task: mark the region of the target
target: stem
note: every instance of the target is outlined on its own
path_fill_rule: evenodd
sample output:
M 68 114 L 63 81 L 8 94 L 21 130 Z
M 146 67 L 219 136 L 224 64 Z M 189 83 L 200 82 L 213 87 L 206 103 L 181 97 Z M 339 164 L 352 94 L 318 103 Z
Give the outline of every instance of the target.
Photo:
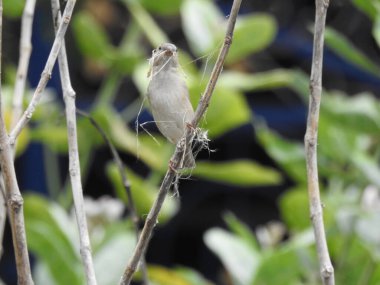
M 229 19 L 224 43 L 221 49 L 204 94 L 200 100 L 199 104 L 196 110 L 194 118 L 191 124 L 193 128 L 187 128 L 186 132 L 181 140 L 177 145 L 176 149 L 171 159 L 170 167 L 168 169 L 162 183 L 157 197 L 148 215 L 138 241 L 136 247 L 120 281 L 120 285 L 129 285 L 140 260 L 142 256 L 145 252 L 149 243 L 153 230 L 157 222 L 158 215 L 160 211 L 166 196 L 180 166 L 185 149 L 185 145 L 189 145 L 194 136 L 193 131 L 197 126 L 200 120 L 203 116 L 208 106 L 217 81 L 223 67 L 224 62 L 232 41 L 235 24 L 241 2 L 241 0 L 234 0 Z
M 129 10 L 131 15 L 144 33 L 147 38 L 152 45 L 153 46 L 157 46 L 165 42 L 169 42 L 167 37 L 165 33 L 161 30 L 154 20 L 138 1 L 130 0 L 123 0 Z
M 31 39 L 32 35 L 33 20 L 36 0 L 27 0 L 24 8 L 21 23 L 21 32 L 19 54 L 19 59 L 17 71 L 16 80 L 14 91 L 13 102 L 13 108 L 11 124 L 11 128 L 14 128 L 22 113 L 22 106 L 24 94 L 30 57 L 32 49 Z
M 31 42 L 33 19 L 35 7 L 35 0 L 27 0 L 24 8 L 21 23 L 21 29 L 19 57 L 19 61 L 17 70 L 15 86 L 14 88 L 13 105 L 11 123 L 11 128 L 13 128 L 22 114 L 22 107 L 23 97 L 25 90 L 26 81 L 29 62 L 31 52 L 32 48 Z M 3 242 L 4 228 L 6 217 L 6 206 L 5 201 L 1 200 L 0 213 L 1 216 L 0 221 L 0 259 L 2 255 L 2 246 Z M 13 147 L 13 152 L 16 148 L 16 141 Z M 5 197 L 1 197 L 1 199 L 5 199 Z
M 121 79 L 121 75 L 116 71 L 111 71 L 104 80 L 98 96 L 97 96 L 95 104 L 96 106 L 108 104 L 112 104 L 113 101 L 116 95 L 117 90 L 119 87 Z
M 13 151 L 9 141 L 4 120 L 4 116 L 2 110 L 1 93 L 0 96 L 0 161 L 6 194 L 6 198 L 9 211 L 9 215 L 12 233 L 13 243 L 15 255 L 18 279 L 18 284 L 23 285 L 32 285 L 34 284 L 32 279 L 29 260 L 27 245 L 24 219 L 23 208 L 23 199 L 20 192 L 16 176 L 13 160 Z M 2 44 L 2 17 L 3 5 L 2 0 L 0 0 L 0 59 L 2 54 L 1 48 Z M 0 76 L 1 74 L 1 60 L 0 62 Z M 0 81 L 0 94 L 1 92 L 1 79 Z
M 305 136 L 306 163 L 307 169 L 308 188 L 311 220 L 313 225 L 321 276 L 324 285 L 331 285 L 335 284 L 334 277 L 334 269 L 331 262 L 328 250 L 323 221 L 322 204 L 321 206 L 318 176 L 317 153 L 317 143 L 318 127 L 320 103 L 321 99 L 322 81 L 322 71 L 323 55 L 324 35 L 325 23 L 329 0 L 316 0 L 316 11 L 313 50 L 313 54 L 310 81 L 310 95 L 309 112 L 307 122 L 307 128 Z
M 25 126 L 30 120 L 41 97 L 42 93 L 46 86 L 51 76 L 52 70 L 55 63 L 62 44 L 63 39 L 70 21 L 71 17 L 76 1 L 77 0 L 68 0 L 62 17 L 63 19 L 60 24 L 51 50 L 39 82 L 31 100 L 27 108 L 15 126 L 10 134 L 9 140 L 11 145 L 14 145 L 15 141 L 22 130 Z
M 60 51 L 58 55 L 58 60 L 66 113 L 68 138 L 69 156 L 69 170 L 72 188 L 75 209 L 78 226 L 80 241 L 80 251 L 85 272 L 86 280 L 88 285 L 95 285 L 97 284 L 91 252 L 91 248 L 89 235 L 84 206 L 83 191 L 81 180 L 80 164 L 79 157 L 77 139 L 76 119 L 75 92 L 72 87 L 70 77 L 64 40 L 62 38 Z M 54 24 L 57 38 L 59 34 L 59 28 L 65 20 L 65 14 L 62 21 L 61 16 L 59 0 L 52 0 L 52 11 Z

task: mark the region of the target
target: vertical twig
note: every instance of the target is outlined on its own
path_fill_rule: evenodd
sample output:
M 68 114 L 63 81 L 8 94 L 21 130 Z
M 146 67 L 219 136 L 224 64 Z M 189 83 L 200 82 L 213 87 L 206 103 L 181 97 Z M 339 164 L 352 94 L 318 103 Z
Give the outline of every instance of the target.
M 23 285 L 32 285 L 33 283 L 30 267 L 27 245 L 23 209 L 23 200 L 18 185 L 13 160 L 12 150 L 7 133 L 2 110 L 1 93 L 0 95 L 0 161 L 6 192 L 6 199 L 8 204 L 9 214 L 12 232 L 13 243 L 15 255 L 18 279 L 18 284 Z M 2 54 L 1 50 L 2 42 L 2 15 L 3 7 L 2 0 L 0 0 L 0 59 Z M 1 77 L 1 60 L 0 62 L 0 79 Z M 1 79 L 0 81 L 0 94 L 1 92 Z
M 325 23 L 329 0 L 316 0 L 315 28 L 314 33 L 313 54 L 310 81 L 310 95 L 309 110 L 307 122 L 307 128 L 305 136 L 305 143 L 309 199 L 311 219 L 313 225 L 318 257 L 319 257 L 320 273 L 324 285 L 332 285 L 335 283 L 334 278 L 334 270 L 330 258 L 328 250 L 323 221 L 322 207 L 320 197 L 318 175 L 317 152 L 317 141 L 319 114 L 322 86 L 322 69 L 323 57 L 324 35 Z
M 35 6 L 35 0 L 27 0 L 24 8 L 21 23 L 21 30 L 19 54 L 19 59 L 14 90 L 11 124 L 12 129 L 20 117 L 22 112 L 22 108 L 23 96 L 25 91 L 25 87 L 29 62 L 31 52 L 32 48 L 31 42 L 32 30 L 33 19 Z M 2 246 L 3 242 L 4 228 L 6 217 L 5 192 L 3 183 L 2 178 L 0 178 L 2 184 L 1 189 L 4 195 L 1 196 L 0 201 L 0 259 L 2 255 Z M 16 142 L 13 146 L 13 150 L 15 154 Z
M 11 124 L 11 128 L 14 128 L 22 113 L 22 106 L 25 89 L 30 56 L 32 49 L 31 39 L 32 35 L 33 20 L 36 0 L 27 0 L 24 8 L 21 23 L 21 34 L 20 38 L 19 59 L 14 90 L 13 101 L 12 117 Z
M 140 221 L 134 202 L 131 190 L 131 185 L 126 175 L 125 170 L 125 166 L 117 151 L 115 147 L 112 143 L 103 129 L 91 115 L 77 108 L 77 113 L 87 118 L 91 123 L 97 130 L 101 135 L 103 139 L 108 146 L 112 154 L 115 163 L 118 169 L 120 175 L 122 179 L 122 183 L 124 187 L 127 194 L 128 200 L 128 206 L 130 215 L 134 225 L 136 235 L 136 239 L 138 240 L 140 233 L 139 227 Z M 149 283 L 147 268 L 146 263 L 144 256 L 142 256 L 141 261 L 141 268 L 143 283 L 144 285 L 148 285 Z
M 126 285 L 130 284 L 131 280 L 141 258 L 141 256 L 145 253 L 154 228 L 157 222 L 158 215 L 171 185 L 176 175 L 176 170 L 179 169 L 186 145 L 189 145 L 194 136 L 193 129 L 196 128 L 209 105 L 210 100 L 216 85 L 216 83 L 223 68 L 223 65 L 231 44 L 236 20 L 240 6 L 242 0 L 234 0 L 229 18 L 224 42 L 212 72 L 204 94 L 201 98 L 195 113 L 193 121 L 191 123 L 193 128 L 188 128 L 187 129 L 183 137 L 177 146 L 175 151 L 171 159 L 171 163 L 172 167 L 169 167 L 164 178 L 155 201 L 147 217 L 139 239 L 135 249 L 120 281 L 120 285 Z
M 64 37 L 61 43 L 61 47 L 58 55 L 58 59 L 60 74 L 62 88 L 65 105 L 68 137 L 69 159 L 69 171 L 71 182 L 75 209 L 79 233 L 80 243 L 80 251 L 85 272 L 86 280 L 88 285 L 97 285 L 91 252 L 91 248 L 89 235 L 84 206 L 83 192 L 81 180 L 80 165 L 77 140 L 76 115 L 75 97 L 76 95 L 72 87 L 69 72 Z M 56 33 L 56 37 L 58 37 L 59 29 L 62 23 L 59 0 L 51 0 L 54 27 Z
M 22 130 L 31 118 L 46 86 L 51 76 L 52 70 L 57 58 L 61 45 L 69 23 L 71 19 L 72 13 L 77 0 L 68 0 L 62 17 L 63 21 L 62 20 L 60 24 L 51 50 L 39 82 L 31 100 L 27 108 L 11 132 L 9 138 L 11 145 L 14 144 L 16 139 Z

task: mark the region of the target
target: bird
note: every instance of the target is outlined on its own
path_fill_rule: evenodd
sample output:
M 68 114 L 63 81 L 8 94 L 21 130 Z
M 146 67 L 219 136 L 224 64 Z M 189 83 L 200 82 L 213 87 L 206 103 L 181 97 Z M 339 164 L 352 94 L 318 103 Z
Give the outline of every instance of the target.
M 177 144 L 183 136 L 186 130 L 186 127 L 190 126 L 194 116 L 194 110 L 190 101 L 188 89 L 179 65 L 177 47 L 171 43 L 164 43 L 153 50 L 150 62 L 150 69 L 148 73 L 149 81 L 147 92 L 147 97 L 154 120 L 159 130 L 164 137 L 173 144 Z M 191 145 L 185 146 L 184 158 L 179 168 L 195 168 L 195 160 L 192 152 Z

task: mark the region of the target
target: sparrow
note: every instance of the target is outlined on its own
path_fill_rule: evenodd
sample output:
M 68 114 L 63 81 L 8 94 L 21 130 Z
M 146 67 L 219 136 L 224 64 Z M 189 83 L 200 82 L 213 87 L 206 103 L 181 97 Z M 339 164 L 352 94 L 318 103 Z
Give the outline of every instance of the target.
M 147 96 L 152 114 L 155 122 L 160 132 L 173 144 L 177 144 L 184 134 L 188 125 L 190 125 L 194 117 L 194 110 L 189 99 L 189 93 L 183 76 L 180 69 L 177 52 L 177 48 L 174 44 L 168 43 L 163 43 L 152 52 L 152 56 L 150 60 L 150 69 L 148 73 L 150 80 L 148 85 Z M 191 145 L 186 146 L 185 153 L 181 168 L 195 168 L 195 160 L 192 152 Z

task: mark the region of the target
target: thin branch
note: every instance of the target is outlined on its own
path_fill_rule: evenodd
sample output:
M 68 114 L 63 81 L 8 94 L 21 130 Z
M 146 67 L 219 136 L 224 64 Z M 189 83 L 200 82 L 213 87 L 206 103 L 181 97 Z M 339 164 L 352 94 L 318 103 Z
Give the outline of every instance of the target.
M 160 211 L 166 196 L 180 166 L 183 155 L 185 150 L 185 146 L 190 145 L 191 140 L 194 138 L 194 130 L 198 125 L 208 106 L 220 74 L 223 68 L 223 65 L 232 41 L 235 24 L 241 2 L 241 0 L 234 0 L 231 10 L 230 16 L 228 21 L 226 34 L 224 42 L 213 70 L 204 94 L 200 100 L 192 122 L 192 128 L 187 128 L 186 132 L 181 140 L 178 144 L 174 153 L 171 159 L 171 165 L 168 169 L 162 183 L 156 199 L 148 215 L 146 220 L 136 247 L 120 281 L 120 285 L 129 285 L 140 260 L 147 248 L 154 228 L 157 222 L 158 215 Z
M 32 279 L 29 260 L 27 245 L 24 219 L 23 208 L 23 201 L 17 181 L 13 160 L 12 150 L 7 133 L 2 110 L 1 93 L 0 95 L 0 163 L 6 191 L 6 199 L 8 204 L 9 214 L 12 232 L 13 243 L 15 255 L 18 279 L 18 284 L 23 285 L 32 285 L 34 284 Z M 2 17 L 3 5 L 2 0 L 0 0 L 0 57 L 1 59 L 2 33 Z M 0 62 L 0 79 L 1 77 L 1 60 Z M 1 92 L 1 79 L 0 81 L 0 94 Z
M 46 86 L 51 76 L 52 70 L 57 58 L 65 34 L 76 2 L 76 0 L 68 0 L 62 17 L 63 21 L 62 20 L 59 27 L 51 50 L 39 82 L 31 100 L 27 108 L 11 132 L 9 138 L 11 145 L 14 145 L 16 139 L 22 130 L 25 126 L 30 120 Z
M 22 105 L 23 97 L 25 90 L 25 86 L 30 56 L 32 48 L 31 44 L 32 26 L 34 12 L 35 6 L 35 0 L 27 0 L 24 8 L 21 23 L 20 50 L 19 60 L 17 72 L 16 77 L 16 81 L 14 89 L 13 104 L 11 123 L 11 128 L 13 128 L 17 121 L 20 117 L 22 112 Z M 3 242 L 4 230 L 6 218 L 6 205 L 5 201 L 6 199 L 5 194 L 4 183 L 2 179 L 2 175 L 0 171 L 0 180 L 2 194 L 0 198 L 0 260 L 3 252 Z M 16 147 L 16 142 L 13 146 L 13 152 Z
M 87 118 L 100 134 L 112 153 L 113 159 L 117 167 L 122 180 L 123 185 L 127 194 L 128 200 L 128 204 L 129 212 L 135 228 L 136 238 L 138 239 L 140 235 L 139 225 L 140 221 L 134 202 L 131 190 L 131 185 L 126 175 L 125 170 L 125 166 L 118 153 L 115 147 L 103 129 L 91 115 L 77 108 L 77 113 Z M 144 257 L 142 255 L 141 262 L 141 268 L 143 280 L 143 284 L 149 284 L 147 270 L 146 262 Z
M 13 108 L 12 113 L 11 128 L 14 128 L 17 122 L 22 114 L 22 106 L 25 89 L 30 56 L 31 55 L 32 47 L 31 41 L 32 35 L 33 20 L 36 0 L 27 0 L 24 8 L 21 23 L 21 34 L 20 38 L 19 59 L 16 77 L 13 99 Z
M 309 110 L 307 122 L 307 128 L 305 136 L 305 143 L 309 199 L 311 219 L 313 225 L 316 244 L 320 267 L 320 273 L 324 285 L 332 285 L 335 283 L 334 278 L 334 270 L 330 258 L 328 250 L 323 221 L 322 207 L 320 197 L 318 175 L 317 152 L 317 142 L 320 102 L 321 102 L 322 80 L 322 71 L 323 55 L 324 37 L 325 23 L 329 0 L 316 0 L 316 9 L 312 64 L 310 80 L 310 95 Z
M 72 188 L 76 217 L 78 225 L 80 244 L 80 251 L 85 272 L 86 279 L 88 285 L 95 285 L 97 284 L 91 251 L 90 241 L 84 206 L 83 191 L 81 180 L 80 165 L 77 140 L 76 118 L 75 93 L 71 84 L 64 38 L 61 42 L 61 47 L 58 55 L 58 59 L 60 74 L 62 88 L 65 105 L 68 137 L 69 159 L 69 170 Z M 62 21 L 59 0 L 51 0 L 53 19 L 56 35 L 58 38 Z M 62 19 L 66 19 L 64 15 Z

